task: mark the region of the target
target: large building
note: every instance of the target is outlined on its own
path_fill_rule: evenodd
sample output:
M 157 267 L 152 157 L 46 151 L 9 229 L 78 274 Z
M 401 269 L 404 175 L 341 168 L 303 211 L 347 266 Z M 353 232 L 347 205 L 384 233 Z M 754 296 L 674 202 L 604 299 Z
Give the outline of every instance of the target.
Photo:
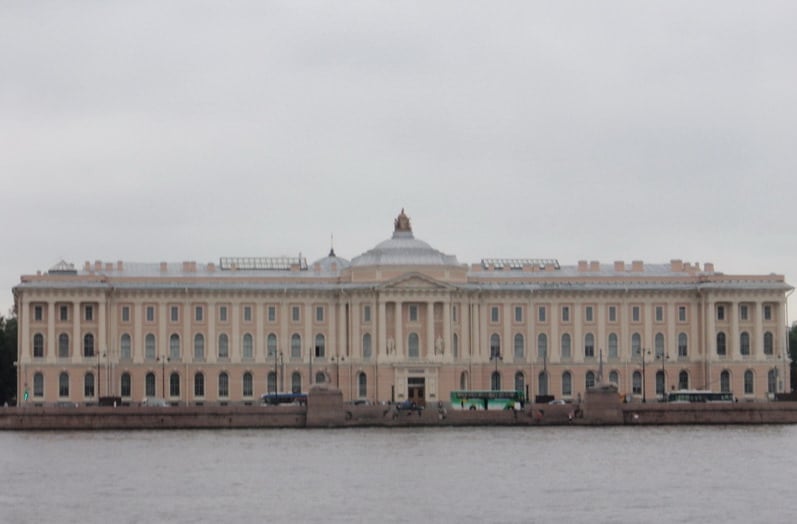
M 484 259 L 470 266 L 416 238 L 404 211 L 395 219 L 393 236 L 350 260 L 330 255 L 309 265 L 303 258 L 221 258 L 219 263 L 86 263 L 81 270 L 62 262 L 45 273 L 23 276 L 14 291 L 19 330 L 19 397 L 27 405 L 49 405 L 63 402 L 93 404 L 101 397 L 121 397 L 124 402 L 137 403 L 146 397 L 162 397 L 177 404 L 255 403 L 267 392 L 302 391 L 321 383 L 342 389 L 344 401 L 446 401 L 453 389 L 508 389 L 575 400 L 597 381 L 600 373 L 633 400 L 656 400 L 667 390 L 688 388 L 730 391 L 740 400 L 764 400 L 789 389 L 786 356 L 786 294 L 792 289 L 781 275 L 723 275 L 712 266 L 673 260 L 666 264 L 583 261 L 563 267 L 554 259 Z

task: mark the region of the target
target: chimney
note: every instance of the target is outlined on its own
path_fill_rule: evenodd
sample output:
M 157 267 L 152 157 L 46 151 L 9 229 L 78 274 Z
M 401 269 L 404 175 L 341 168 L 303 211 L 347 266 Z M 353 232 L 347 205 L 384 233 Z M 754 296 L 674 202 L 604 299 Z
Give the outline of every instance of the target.
M 614 264 L 614 271 L 617 272 L 625 272 L 625 265 L 624 261 L 615 261 Z
M 578 272 L 586 272 L 587 270 L 587 264 L 588 264 L 586 260 L 579 260 L 578 263 Z
M 639 260 L 636 260 L 632 261 L 632 272 L 643 272 L 644 270 L 644 266 L 643 261 Z
M 600 265 L 599 261 L 591 261 L 590 264 L 590 271 L 593 272 L 599 272 L 600 270 Z
M 684 270 L 684 265 L 682 260 L 678 259 L 672 259 L 671 262 L 671 271 L 674 272 L 683 272 Z

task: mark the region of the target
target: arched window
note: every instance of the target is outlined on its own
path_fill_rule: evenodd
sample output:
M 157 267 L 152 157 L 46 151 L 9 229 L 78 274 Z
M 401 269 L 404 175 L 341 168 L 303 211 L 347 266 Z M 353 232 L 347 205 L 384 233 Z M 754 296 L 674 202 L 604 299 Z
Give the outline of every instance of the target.
M 548 395 L 548 377 L 547 373 L 543 371 L 539 373 L 538 378 L 538 395 Z
M 204 374 L 200 372 L 197 372 L 194 377 L 194 397 L 204 397 L 205 393 L 205 385 Z
M 276 374 L 274 371 L 270 371 L 267 376 L 267 392 L 277 393 L 276 378 Z
M 177 333 L 170 335 L 169 350 L 169 358 L 172 360 L 179 360 L 181 351 L 180 346 L 180 337 Z
M 585 358 L 594 358 L 595 356 L 594 339 L 594 335 L 591 333 L 586 333 L 584 340 L 584 354 Z
M 254 349 L 253 345 L 254 343 L 253 336 L 249 333 L 245 333 L 242 340 L 242 358 L 248 360 L 253 359 L 254 353 Z M 229 352 L 227 352 L 227 353 L 229 357 Z
M 539 333 L 537 339 L 537 353 L 538 359 L 546 360 L 548 351 L 547 348 L 547 335 L 544 333 Z
M 641 337 L 639 333 L 634 333 L 631 340 L 632 354 L 633 357 L 639 357 L 641 354 Z
M 132 340 L 130 335 L 126 333 L 121 336 L 120 343 L 120 358 L 123 360 L 130 360 L 132 357 Z
M 491 389 L 495 391 L 500 390 L 501 388 L 501 377 L 500 372 L 496 371 L 494 371 L 491 376 Z
M 614 333 L 610 333 L 608 337 L 608 359 L 618 359 L 618 336 Z
M 63 398 L 69 396 L 69 378 L 68 373 L 62 372 L 59 376 L 59 397 Z
M 768 331 L 764 333 L 764 341 L 763 350 L 765 355 L 773 355 L 773 350 L 774 346 L 773 339 L 773 334 Z
M 267 338 L 267 357 L 276 357 L 277 353 L 277 338 L 274 333 L 270 333 Z
M 33 379 L 33 397 L 44 397 L 44 378 L 42 372 L 35 372 Z
M 218 340 L 217 353 L 219 359 L 225 359 L 229 358 L 229 337 L 226 333 L 222 333 L 218 335 Z
M 463 371 L 460 375 L 460 386 L 459 386 L 461 390 L 467 390 L 469 386 L 468 385 L 468 373 Z
M 501 356 L 500 337 L 497 333 L 492 333 L 490 340 L 490 358 L 493 359 L 497 357 Z
M 408 341 L 408 357 L 415 359 L 419 358 L 420 354 L 419 345 L 419 338 L 417 334 L 413 332 L 409 334 Z
M 452 355 L 454 359 L 455 359 L 459 358 L 459 338 L 458 336 L 455 332 L 452 336 Z
M 679 388 L 677 389 L 689 389 L 689 376 L 688 372 L 684 370 L 679 373 Z
M 727 393 L 731 393 L 730 378 L 730 372 L 727 370 L 723 370 L 720 375 L 720 392 Z
M 665 344 L 664 335 L 661 333 L 656 333 L 654 340 L 655 354 L 656 358 L 660 359 L 664 357 L 665 351 Z
M 717 355 L 724 356 L 727 354 L 726 341 L 726 337 L 724 332 L 718 332 L 716 336 L 716 351 Z
M 225 372 L 221 372 L 218 377 L 218 394 L 219 398 L 227 398 L 229 395 L 229 375 Z
M 768 371 L 768 376 L 767 385 L 768 393 L 773 394 L 777 392 L 777 381 L 778 373 L 777 369 L 773 368 Z
M 94 338 L 93 334 L 89 333 L 84 336 L 83 343 L 83 353 L 85 357 L 94 357 Z
M 592 371 L 587 371 L 586 375 L 585 376 L 585 387 L 586 389 L 593 388 L 595 385 L 595 373 Z
M 120 382 L 120 396 L 124 398 L 128 398 L 132 396 L 132 386 L 131 375 L 126 372 L 121 375 Z
M 358 373 L 358 396 L 361 398 L 365 398 L 367 395 L 367 375 L 363 372 Z
M 176 371 L 170 374 L 169 382 L 170 390 L 170 397 L 180 397 L 180 376 Z
M 572 344 L 571 339 L 571 335 L 565 332 L 561 337 L 561 357 L 563 360 L 567 360 L 571 359 L 571 346 Z
M 740 335 L 740 354 L 743 356 L 750 356 L 750 338 L 749 333 L 743 331 Z
M 562 396 L 572 396 L 572 376 L 569 371 L 565 371 L 562 375 Z
M 199 361 L 204 361 L 205 349 L 205 340 L 203 334 L 197 333 L 194 338 L 194 360 Z
M 291 359 L 301 359 L 302 354 L 301 345 L 301 337 L 298 333 L 294 333 L 291 338 Z
M 95 391 L 95 378 L 93 373 L 89 372 L 84 375 L 84 397 L 89 398 L 94 397 Z
M 70 353 L 69 342 L 69 335 L 65 333 L 60 333 L 58 340 L 58 358 L 68 358 Z
M 665 375 L 663 371 L 660 370 L 656 372 L 656 393 L 659 395 L 664 395 L 666 389 L 665 384 Z
M 243 397 L 253 397 L 253 378 L 251 372 L 246 372 L 243 374 L 242 389 Z
M 754 375 L 753 371 L 748 369 L 744 374 L 744 392 L 746 395 L 750 395 L 754 393 Z
M 515 391 L 520 392 L 525 392 L 525 378 L 522 372 L 518 371 L 515 375 L 515 382 L 514 387 Z
M 640 371 L 634 371 L 632 377 L 632 393 L 635 395 L 642 395 L 642 376 Z
M 145 340 L 145 360 L 155 360 L 156 356 L 156 340 L 155 335 L 150 333 L 146 335 Z
M 688 356 L 688 339 L 687 334 L 682 332 L 678 336 L 678 357 L 682 358 Z
M 609 382 L 610 382 L 616 385 L 619 385 L 619 374 L 616 370 L 612 370 L 609 374 Z
M 315 375 L 315 383 L 318 384 L 322 384 L 326 382 L 326 374 L 322 371 L 318 371 Z
M 372 338 L 370 333 L 364 333 L 362 343 L 363 359 L 370 359 L 372 356 Z
M 155 377 L 154 373 L 150 372 L 145 375 L 145 395 L 148 397 L 152 397 L 156 396 L 156 386 Z
M 33 358 L 44 358 L 44 336 L 40 333 L 36 333 L 33 338 Z
M 293 372 L 291 379 L 291 385 L 293 393 L 301 393 L 302 389 L 302 383 L 301 374 L 298 372 Z
M 315 338 L 315 352 L 314 356 L 317 358 L 325 358 L 325 339 L 324 335 L 319 333 Z
M 524 356 L 524 338 L 522 334 L 519 333 L 514 336 L 514 358 L 517 359 L 522 360 Z

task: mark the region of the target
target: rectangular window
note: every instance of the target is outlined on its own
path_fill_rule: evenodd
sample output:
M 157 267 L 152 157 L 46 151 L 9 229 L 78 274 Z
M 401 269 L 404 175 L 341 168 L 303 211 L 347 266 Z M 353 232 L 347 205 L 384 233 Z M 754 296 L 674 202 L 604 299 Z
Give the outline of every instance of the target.
M 64 305 L 61 305 L 59 309 L 60 320 L 64 322 L 68 321 L 68 306 Z
M 324 307 L 322 306 L 317 306 L 316 309 L 316 322 L 319 323 L 323 323 L 324 321 Z
M 270 305 L 267 310 L 268 320 L 271 323 L 276 322 L 276 306 L 272 305 Z
M 219 309 L 219 321 L 222 322 L 227 322 L 228 320 L 228 310 L 227 306 L 220 306 Z
M 585 321 L 588 322 L 593 322 L 594 320 L 593 307 L 591 306 L 586 306 L 585 309 Z
M 769 305 L 765 305 L 763 308 L 763 312 L 764 320 L 768 320 L 766 321 L 772 320 L 772 307 Z
M 655 321 L 659 323 L 663 322 L 664 318 L 663 313 L 664 313 L 663 308 L 662 306 L 656 306 L 655 309 Z
M 155 310 L 154 306 L 148 306 L 147 305 L 145 315 L 146 313 L 146 321 L 151 323 L 155 321 Z
M 608 311 L 609 322 L 617 322 L 617 310 L 616 306 L 609 306 Z
M 453 322 L 457 322 L 457 308 L 456 306 L 452 306 L 452 320 Z
M 179 320 L 179 307 L 177 306 L 171 306 L 170 309 L 170 318 L 171 322 L 178 322 Z
M 295 322 L 300 322 L 300 307 L 298 306 L 293 306 L 292 309 L 292 321 Z
M 491 322 L 494 323 L 498 323 L 499 321 L 499 308 L 495 306 L 491 307 Z
M 130 322 L 130 307 L 128 306 L 123 306 L 122 309 L 122 322 Z
M 725 319 L 725 310 L 724 306 L 720 305 L 718 305 L 716 309 L 717 315 L 717 320 L 721 321 Z
M 252 310 L 251 306 L 244 306 L 243 311 L 243 316 L 244 322 L 251 322 L 252 320 Z
M 201 306 L 196 306 L 195 309 L 195 321 L 198 322 L 203 322 L 204 312 L 203 307 Z
M 640 322 L 641 312 L 640 307 L 638 306 L 633 306 L 632 309 L 632 321 L 635 322 Z
M 417 322 L 418 320 L 418 306 L 416 305 L 410 305 L 409 308 L 409 321 L 413 322 Z
M 748 306 L 746 305 L 740 305 L 739 312 L 740 320 L 748 320 Z
M 371 308 L 369 305 L 365 305 L 363 309 L 363 319 L 365 323 L 370 323 L 371 321 Z
M 34 307 L 34 320 L 37 321 L 42 321 L 43 319 L 43 307 L 39 305 L 38 305 Z
M 85 321 L 90 322 L 94 321 L 93 320 L 93 307 L 90 305 L 86 305 L 84 311 L 84 315 Z
M 562 306 L 561 313 L 561 318 L 562 322 L 569 322 L 570 320 L 570 310 L 569 306 Z
M 686 322 L 687 320 L 687 310 L 686 306 L 679 306 L 678 309 L 678 318 L 679 322 Z
M 538 321 L 541 322 L 546 322 L 546 307 L 544 306 L 539 306 L 538 311 Z
M 515 322 L 520 323 L 524 322 L 523 321 L 523 310 L 522 306 L 516 306 L 514 312 L 515 310 Z

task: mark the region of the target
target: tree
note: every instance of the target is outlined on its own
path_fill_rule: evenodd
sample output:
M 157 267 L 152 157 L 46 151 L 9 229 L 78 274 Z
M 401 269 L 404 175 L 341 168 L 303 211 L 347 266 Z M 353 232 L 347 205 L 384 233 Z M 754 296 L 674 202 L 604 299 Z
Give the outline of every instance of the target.
M 0 405 L 14 403 L 16 399 L 17 379 L 17 371 L 14 363 L 17 359 L 17 319 L 14 317 L 7 319 L 0 317 Z

